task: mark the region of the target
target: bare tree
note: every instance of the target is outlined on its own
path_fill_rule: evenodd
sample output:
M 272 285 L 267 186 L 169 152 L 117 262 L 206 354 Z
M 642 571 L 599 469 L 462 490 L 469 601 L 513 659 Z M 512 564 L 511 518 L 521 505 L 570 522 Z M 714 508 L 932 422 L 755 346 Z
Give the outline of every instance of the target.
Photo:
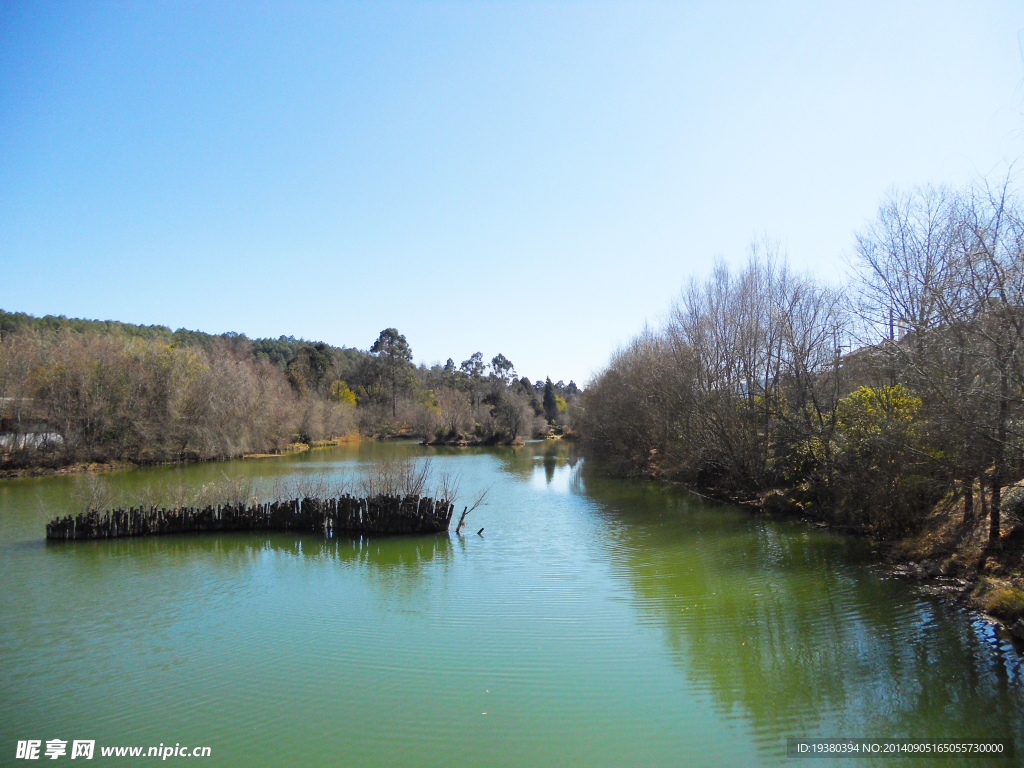
M 441 413 L 441 422 L 448 436 L 454 438 L 463 432 L 469 425 L 471 414 L 471 407 L 468 395 L 460 390 L 450 387 L 443 387 L 435 390 L 435 398 Z
M 533 421 L 534 413 L 527 396 L 519 389 L 511 389 L 501 392 L 498 396 L 498 401 L 493 410 L 497 423 L 503 428 L 507 430 L 511 439 L 516 440 L 519 436 Z
M 990 489 L 989 544 L 999 545 L 1002 489 L 1008 479 L 1010 457 L 1016 455 L 1021 436 L 1015 426 L 1020 405 L 1022 330 L 1021 216 L 1006 184 L 996 189 L 986 185 L 956 193 L 944 188 L 924 187 L 902 194 L 892 193 L 880 209 L 878 219 L 857 237 L 857 310 L 874 345 L 886 361 L 892 382 L 904 382 L 923 398 L 925 414 L 931 426 L 932 460 L 938 470 L 958 478 L 965 503 L 965 522 L 973 520 L 974 484 Z

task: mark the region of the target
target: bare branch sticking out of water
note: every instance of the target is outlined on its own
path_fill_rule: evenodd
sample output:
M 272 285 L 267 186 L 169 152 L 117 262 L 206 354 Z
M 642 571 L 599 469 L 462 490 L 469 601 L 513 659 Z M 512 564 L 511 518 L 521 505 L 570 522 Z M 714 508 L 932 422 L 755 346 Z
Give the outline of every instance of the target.
M 490 491 L 490 486 L 477 494 L 471 505 L 465 507 L 461 515 L 455 531 L 457 535 L 461 535 L 461 530 L 464 525 L 465 520 L 468 515 L 476 509 L 486 503 L 486 499 Z

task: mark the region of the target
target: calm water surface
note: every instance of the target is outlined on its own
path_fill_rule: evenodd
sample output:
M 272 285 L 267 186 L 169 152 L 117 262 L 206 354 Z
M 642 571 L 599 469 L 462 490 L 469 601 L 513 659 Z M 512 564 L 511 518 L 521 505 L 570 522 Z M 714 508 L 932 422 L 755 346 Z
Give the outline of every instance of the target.
M 154 746 L 162 743 L 211 746 L 213 757 L 203 764 L 227 766 L 590 766 L 769 765 L 785 763 L 786 737 L 987 737 L 1015 739 L 1017 752 L 1024 752 L 1024 672 L 1014 648 L 973 615 L 948 607 L 875 570 L 870 545 L 787 521 L 766 520 L 660 485 L 601 479 L 559 443 L 490 449 L 428 449 L 408 444 L 367 443 L 285 458 L 114 473 L 106 479 L 132 491 L 202 485 L 223 476 L 253 475 L 265 482 L 302 473 L 350 474 L 384 456 L 434 456 L 434 467 L 461 471 L 464 498 L 490 485 L 489 504 L 469 517 L 470 536 L 329 541 L 317 536 L 235 534 L 46 545 L 44 521 L 70 507 L 82 476 L 0 480 L 0 765 L 13 765 L 17 739 L 96 739 L 97 745 Z

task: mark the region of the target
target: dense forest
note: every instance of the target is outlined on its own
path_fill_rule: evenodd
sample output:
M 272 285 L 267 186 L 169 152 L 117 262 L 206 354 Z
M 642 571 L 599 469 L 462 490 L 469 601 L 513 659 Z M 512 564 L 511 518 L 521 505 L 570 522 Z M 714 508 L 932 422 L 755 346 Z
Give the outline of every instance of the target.
M 1024 489 L 1013 486 L 1024 474 L 1024 213 L 1008 184 L 995 188 L 980 183 L 965 189 L 928 187 L 889 194 L 874 220 L 857 233 L 847 284 L 836 288 L 790 270 L 771 243 L 755 243 L 746 266 L 735 271 L 720 262 L 707 279 L 686 285 L 662 328 L 645 331 L 615 353 L 606 369 L 587 388 L 574 414 L 582 438 L 593 454 L 617 472 L 677 480 L 734 499 L 815 516 L 836 527 L 868 532 L 881 539 L 907 541 L 927 531 L 931 537 L 920 553 L 953 570 L 968 551 L 972 567 L 994 553 L 1019 565 Z
M 487 364 L 479 351 L 457 366 L 450 358 L 445 365 L 414 366 L 409 342 L 394 328 L 385 329 L 368 351 L 285 337 L 253 340 L 236 333 L 213 335 L 181 329 L 49 316 L 40 318 L 0 311 L 0 465 L 4 469 L 116 460 L 138 463 L 214 459 L 277 451 L 292 444 L 330 440 L 356 433 L 371 437 L 414 436 L 433 442 L 509 442 L 567 428 L 570 405 L 579 393 L 575 383 L 534 382 L 517 377 L 512 362 L 499 353 Z

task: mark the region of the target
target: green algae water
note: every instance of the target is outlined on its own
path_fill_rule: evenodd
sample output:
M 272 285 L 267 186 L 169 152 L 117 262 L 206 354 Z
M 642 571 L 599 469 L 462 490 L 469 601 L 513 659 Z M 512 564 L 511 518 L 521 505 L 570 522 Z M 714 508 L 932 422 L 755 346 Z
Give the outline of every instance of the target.
M 265 483 L 314 472 L 349 476 L 381 458 L 434 456 L 433 468 L 460 472 L 464 499 L 489 486 L 489 503 L 468 517 L 468 536 L 365 539 L 275 534 L 228 534 L 46 544 L 44 522 L 70 510 L 87 477 L 0 479 L 0 765 L 32 765 L 15 757 L 18 740 L 46 740 L 72 740 L 95 740 L 95 764 L 140 763 L 139 759 L 100 756 L 103 746 L 201 745 L 212 752 L 194 764 L 225 766 L 540 766 L 821 765 L 826 760 L 786 758 L 786 738 L 1008 738 L 1024 751 L 1024 674 L 1018 652 L 986 623 L 879 571 L 870 544 L 787 521 L 765 519 L 658 484 L 604 479 L 559 442 L 490 449 L 430 449 L 410 444 L 365 443 L 281 458 L 111 473 L 106 482 L 149 493 L 245 474 Z M 880 759 L 871 764 L 1012 765 L 1022 760 Z

